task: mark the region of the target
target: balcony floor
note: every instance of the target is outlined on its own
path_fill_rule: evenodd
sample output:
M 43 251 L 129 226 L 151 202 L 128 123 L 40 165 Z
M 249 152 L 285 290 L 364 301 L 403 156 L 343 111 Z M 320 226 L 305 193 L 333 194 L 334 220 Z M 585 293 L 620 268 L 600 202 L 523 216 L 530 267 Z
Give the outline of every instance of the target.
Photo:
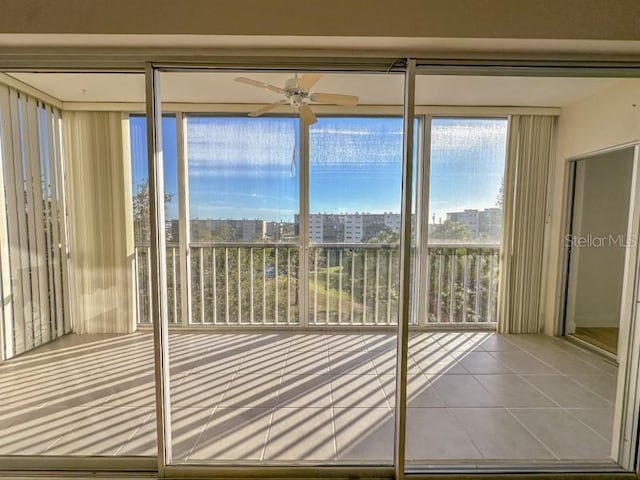
M 296 334 L 274 333 L 222 334 L 190 332 L 170 335 L 174 460 L 178 462 L 231 461 L 390 462 L 392 457 L 395 351 L 395 337 L 389 334 Z M 548 462 L 583 459 L 604 460 L 609 457 L 617 367 L 597 355 L 581 349 L 564 340 L 538 335 L 507 336 L 484 332 L 471 333 L 433 332 L 410 335 L 407 460 L 422 464 L 455 460 Z M 0 455 L 156 455 L 155 436 L 152 336 L 148 332 L 122 336 L 70 335 L 0 365 Z

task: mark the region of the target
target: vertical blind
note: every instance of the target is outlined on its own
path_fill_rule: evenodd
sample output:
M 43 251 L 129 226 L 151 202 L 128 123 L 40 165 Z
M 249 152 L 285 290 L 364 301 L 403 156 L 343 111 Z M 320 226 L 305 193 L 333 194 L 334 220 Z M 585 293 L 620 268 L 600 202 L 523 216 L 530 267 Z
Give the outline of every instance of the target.
M 61 147 L 61 111 L 37 99 L 7 86 L 0 85 L 0 181 L 3 188 L 0 197 L 0 292 L 2 299 L 0 338 L 0 357 L 7 359 L 68 333 L 71 329 L 68 268 L 68 235 L 66 217 L 64 180 L 65 176 Z
M 540 314 L 544 239 L 549 165 L 553 154 L 553 138 L 557 119 L 551 116 L 517 115 L 511 117 L 505 175 L 504 214 L 498 320 L 498 328 L 501 333 L 540 333 L 542 326 Z

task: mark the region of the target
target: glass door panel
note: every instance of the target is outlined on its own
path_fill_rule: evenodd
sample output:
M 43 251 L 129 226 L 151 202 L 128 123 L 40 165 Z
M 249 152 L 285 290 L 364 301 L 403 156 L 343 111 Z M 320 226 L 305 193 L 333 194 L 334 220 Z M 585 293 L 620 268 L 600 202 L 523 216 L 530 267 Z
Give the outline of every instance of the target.
M 314 381 L 326 380 L 331 400 L 327 414 L 332 416 L 335 439 L 335 462 L 392 464 L 393 447 L 396 352 L 396 328 L 398 320 L 399 250 L 401 203 L 403 122 L 400 109 L 396 115 L 375 114 L 376 109 L 362 106 L 337 115 L 323 114 L 309 129 L 309 203 L 308 236 L 309 245 L 308 326 L 323 326 L 328 334 L 320 336 L 312 356 L 303 345 L 298 354 L 298 362 L 313 375 Z M 402 76 L 365 75 L 353 76 L 357 84 L 337 74 L 326 76 L 317 86 L 322 89 L 342 89 L 345 93 L 362 94 L 361 103 L 390 101 L 399 106 L 402 102 Z M 384 96 L 382 84 L 388 87 Z
M 502 189 L 507 133 L 507 118 L 426 118 L 425 131 L 428 163 L 423 165 L 423 191 L 428 188 L 428 198 L 423 198 L 422 211 L 423 233 L 428 227 L 428 243 L 421 239 L 423 274 L 409 340 L 407 391 L 407 421 L 406 456 L 408 466 L 465 460 L 479 460 L 486 454 L 478 446 L 485 427 L 490 428 L 491 422 L 509 422 L 507 418 L 497 418 L 502 412 L 483 386 L 484 380 L 509 381 L 508 377 L 477 377 L 481 373 L 505 373 L 509 371 L 492 371 L 494 358 L 480 346 L 495 329 L 499 249 L 501 235 Z
M 613 148 L 623 142 L 618 133 L 630 110 L 619 99 L 631 99 L 635 81 L 622 82 L 611 79 L 579 78 L 545 78 L 418 75 L 416 79 L 416 110 L 441 114 L 426 117 L 425 130 L 427 161 L 423 166 L 420 276 L 417 315 L 409 335 L 406 455 L 408 471 L 417 472 L 439 464 L 464 463 L 482 468 L 497 465 L 579 465 L 591 469 L 595 464 L 614 469 L 620 428 L 614 424 L 622 406 L 617 379 L 624 378 L 629 359 L 620 359 L 620 367 L 602 355 L 547 333 L 555 330 L 557 273 L 562 247 L 567 247 L 569 280 L 565 294 L 568 333 L 580 333 L 580 326 L 607 331 L 628 328 L 633 294 L 621 286 L 632 277 L 622 278 L 623 258 L 634 258 L 635 244 L 626 242 L 627 226 L 636 224 L 628 218 L 634 148 Z M 545 239 L 540 299 L 523 289 L 500 301 L 511 305 L 504 313 L 507 317 L 517 304 L 540 305 L 531 309 L 531 322 L 538 316 L 538 334 L 497 333 L 498 291 L 499 269 L 518 263 L 518 256 L 540 237 Z M 469 105 L 559 106 L 561 111 L 520 110 L 509 118 L 456 116 L 455 111 L 482 112 L 483 108 Z M 574 203 L 565 214 L 574 222 L 566 237 L 561 238 L 567 159 L 575 159 Z M 536 116 L 559 114 L 558 128 L 554 130 L 549 178 L 534 179 L 541 171 L 550 139 L 534 126 L 544 122 Z M 500 255 L 504 207 L 518 227 L 505 238 L 511 238 L 509 256 Z M 523 221 L 530 209 L 547 212 L 543 227 L 535 230 Z M 509 287 L 535 274 L 513 268 Z M 433 100 L 468 103 L 465 107 L 428 107 Z M 505 164 L 516 172 L 511 184 L 505 184 Z M 487 108 L 485 112 L 513 112 L 512 107 Z M 505 193 L 514 192 L 510 206 Z M 614 337 L 609 345 L 618 346 Z
M 144 75 L 85 73 L 15 73 L 25 85 L 31 85 L 31 93 L 0 84 L 0 144 L 3 178 L 8 245 L 3 245 L 3 268 L 11 268 L 11 276 L 3 286 L 3 341 L 0 368 L 0 455 L 23 456 L 74 456 L 73 465 L 83 463 L 78 457 L 157 456 L 155 425 L 155 401 L 152 333 L 138 328 L 146 321 L 136 295 L 136 271 L 147 266 L 138 255 L 139 226 L 148 220 L 148 195 L 137 190 L 139 204 L 132 216 L 132 184 L 142 186 L 146 151 L 129 149 L 140 138 L 128 115 L 118 111 L 65 111 L 52 99 L 61 95 L 60 86 L 67 88 L 64 98 L 71 102 L 99 102 L 144 101 Z M 114 82 L 122 87 L 117 92 L 104 86 Z M 131 169 L 141 174 L 132 179 Z
M 180 320 L 169 332 L 172 463 L 326 463 L 391 464 L 393 448 L 393 416 L 396 352 L 395 327 L 397 320 L 398 248 L 402 146 L 402 78 L 398 76 L 243 72 L 162 72 L 162 102 L 166 113 L 185 100 L 201 102 L 193 111 L 176 111 L 178 156 L 178 226 L 167 220 L 167 230 L 180 232 L 178 243 L 181 299 Z M 382 115 L 366 114 L 385 102 L 394 106 L 380 108 Z M 368 331 L 354 331 L 353 326 L 368 326 Z M 352 96 L 362 94 L 356 106 Z M 383 195 L 370 193 L 384 188 Z

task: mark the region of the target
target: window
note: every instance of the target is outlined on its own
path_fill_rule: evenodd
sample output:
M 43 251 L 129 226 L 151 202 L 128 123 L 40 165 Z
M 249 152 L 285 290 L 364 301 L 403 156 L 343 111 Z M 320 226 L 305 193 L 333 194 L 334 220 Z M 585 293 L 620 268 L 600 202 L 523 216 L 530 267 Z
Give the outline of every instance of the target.
M 129 123 L 131 154 L 131 172 L 133 201 L 134 240 L 135 244 L 138 305 L 138 323 L 151 323 L 149 290 L 150 280 L 150 236 L 148 166 L 146 117 L 138 115 L 131 115 Z M 177 143 L 176 118 L 172 115 L 164 115 L 162 125 L 165 202 L 165 236 L 167 251 L 167 281 L 169 322 L 180 323 L 180 285 L 178 245 L 179 239 L 177 157 Z
M 297 284 L 298 271 L 297 248 L 297 219 L 299 206 L 298 119 L 289 117 L 256 117 L 188 116 L 186 132 L 191 240 L 192 323 L 250 324 L 255 323 L 298 323 Z
M 327 324 L 347 322 L 351 324 L 389 324 L 397 322 L 398 257 L 399 225 L 386 225 L 384 215 L 400 214 L 402 162 L 402 117 L 321 117 L 309 130 L 310 160 L 309 202 L 312 221 L 310 241 L 317 246 L 310 249 L 310 280 L 309 284 L 310 322 L 314 324 Z

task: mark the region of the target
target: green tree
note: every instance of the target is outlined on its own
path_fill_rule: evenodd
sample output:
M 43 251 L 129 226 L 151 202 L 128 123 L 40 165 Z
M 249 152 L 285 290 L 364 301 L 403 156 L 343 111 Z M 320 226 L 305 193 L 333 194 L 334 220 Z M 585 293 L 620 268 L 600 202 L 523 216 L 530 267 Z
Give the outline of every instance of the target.
M 471 231 L 468 226 L 461 222 L 446 220 L 444 223 L 433 225 L 429 235 L 429 239 L 444 240 L 470 240 L 473 236 Z
M 374 236 L 367 238 L 363 238 L 363 242 L 375 244 L 395 244 L 399 243 L 400 239 L 400 233 L 396 232 L 385 226 L 382 226 L 382 228 L 378 229 L 376 234 Z
M 146 180 L 137 186 L 137 190 L 132 199 L 133 207 L 134 235 L 134 240 L 136 245 L 148 245 L 150 241 L 150 214 L 149 191 L 149 184 Z M 171 202 L 174 195 L 165 193 L 165 204 Z
M 504 175 L 501 180 L 501 182 L 498 193 L 496 197 L 496 203 L 495 201 L 496 207 L 503 209 L 504 199 Z
M 149 185 L 147 180 L 137 185 L 137 189 L 132 199 L 132 203 L 134 230 L 134 244 L 138 249 L 137 257 L 138 261 L 138 297 L 140 316 L 137 322 L 146 323 L 151 323 L 150 306 L 149 277 L 150 273 L 146 267 L 149 262 L 148 255 L 150 255 L 149 247 L 150 243 L 150 218 Z M 179 321 L 173 317 L 174 310 L 173 299 L 178 299 L 176 306 L 179 312 L 179 294 L 173 295 L 173 263 L 171 262 L 172 250 L 167 247 L 167 285 L 169 290 L 168 303 L 169 321 L 175 322 Z M 165 204 L 171 201 L 174 195 L 165 193 Z M 179 290 L 179 275 L 175 275 L 178 284 L 174 287 Z

